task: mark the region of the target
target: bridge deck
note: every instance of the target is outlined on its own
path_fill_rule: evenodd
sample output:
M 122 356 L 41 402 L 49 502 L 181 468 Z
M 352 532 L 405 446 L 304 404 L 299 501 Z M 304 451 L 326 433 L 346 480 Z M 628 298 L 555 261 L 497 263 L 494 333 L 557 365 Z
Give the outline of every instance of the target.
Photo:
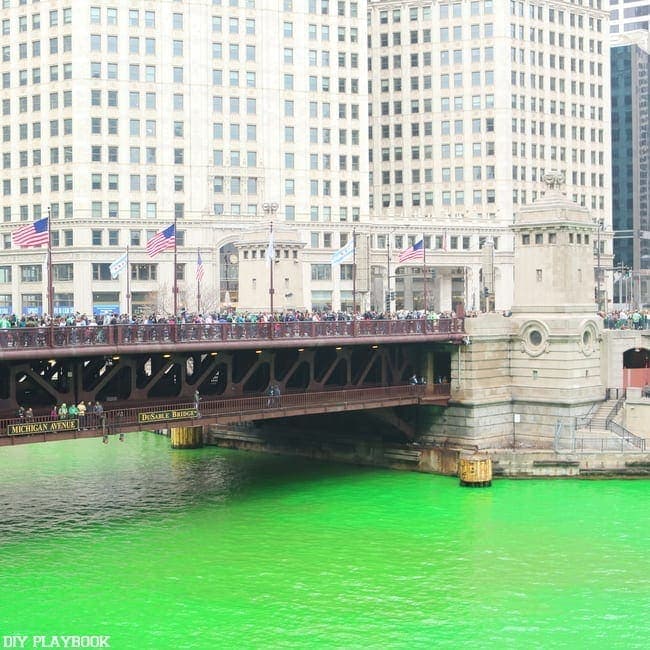
M 109 355 L 132 352 L 169 352 L 182 347 L 199 351 L 229 348 L 236 349 L 248 349 L 260 346 L 268 348 L 341 345 L 377 343 L 392 343 L 432 341 L 453 341 L 460 344 L 464 336 L 464 321 L 457 318 L 442 318 L 435 320 L 413 319 L 395 320 L 320 321 L 302 321 L 271 323 L 238 323 L 188 324 L 162 323 L 147 325 L 121 325 L 11 328 L 0 330 L 0 360 Z
M 106 410 L 102 418 L 93 414 L 87 415 L 83 421 L 75 420 L 52 421 L 48 416 L 37 417 L 28 422 L 13 418 L 0 421 L 0 446 L 102 436 L 136 431 L 187 426 L 217 424 L 229 424 L 255 420 L 314 414 L 411 405 L 422 403 L 444 405 L 448 403 L 450 392 L 449 384 L 407 385 L 309 393 L 297 393 L 278 396 L 258 396 L 233 399 L 201 401 L 198 413 L 193 403 L 162 404 L 154 405 L 148 403 L 138 407 Z

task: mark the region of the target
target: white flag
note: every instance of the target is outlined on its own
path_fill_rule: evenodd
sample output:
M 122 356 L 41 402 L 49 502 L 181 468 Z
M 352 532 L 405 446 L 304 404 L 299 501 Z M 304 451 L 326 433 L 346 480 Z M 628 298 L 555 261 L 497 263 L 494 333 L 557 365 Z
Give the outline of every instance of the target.
M 330 263 L 333 265 L 338 264 L 344 260 L 353 253 L 354 249 L 354 238 L 351 238 L 343 247 L 333 253 Z
M 269 243 L 265 255 L 267 263 L 270 264 L 274 261 L 275 257 L 275 253 L 274 238 L 273 231 L 271 228 Z
M 113 279 L 117 278 L 122 271 L 127 267 L 128 259 L 126 251 L 119 257 L 110 264 L 109 270 Z

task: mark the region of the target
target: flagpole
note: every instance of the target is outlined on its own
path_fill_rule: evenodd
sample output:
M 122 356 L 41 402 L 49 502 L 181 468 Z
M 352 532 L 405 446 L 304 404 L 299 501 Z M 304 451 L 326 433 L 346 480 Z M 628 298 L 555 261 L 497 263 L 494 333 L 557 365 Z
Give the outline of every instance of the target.
M 200 290 L 200 286 L 201 278 L 199 277 L 198 266 L 198 261 L 200 257 L 200 248 L 197 248 L 197 284 L 197 315 L 201 313 L 200 305 L 201 295 Z
M 353 318 L 356 313 L 356 279 L 357 275 L 356 254 L 356 231 L 353 227 L 352 237 L 353 249 Z
M 178 311 L 178 297 L 177 274 L 177 232 L 176 228 L 177 224 L 177 219 L 176 210 L 174 210 L 174 244 L 173 267 L 173 300 L 174 318 L 176 318 Z
M 52 267 L 52 239 L 51 216 L 51 207 L 48 205 L 48 246 L 47 250 L 48 262 L 47 266 L 48 280 L 48 285 L 47 289 L 48 293 L 48 309 L 50 317 L 53 323 L 54 316 L 53 312 L 54 306 L 54 293 Z
M 274 262 L 275 252 L 274 248 L 271 252 L 271 258 L 269 261 L 270 270 L 269 287 L 270 305 L 271 321 L 273 321 L 274 307 Z M 270 223 L 270 237 L 269 241 L 274 247 L 273 232 L 273 220 Z M 273 329 L 271 325 L 271 337 Z
M 427 309 L 427 276 L 426 257 L 426 253 L 425 236 L 423 231 L 423 238 L 422 242 L 423 246 L 423 299 L 424 317 L 426 321 Z
M 386 302 L 388 312 L 387 316 L 391 316 L 390 315 L 392 311 L 391 288 L 390 262 L 390 229 L 387 235 L 387 277 L 388 295 L 388 299 Z
M 131 303 L 130 280 L 130 270 L 129 251 L 129 247 L 127 244 L 126 249 L 126 304 L 126 312 L 129 317 L 131 316 L 131 308 L 130 303 Z

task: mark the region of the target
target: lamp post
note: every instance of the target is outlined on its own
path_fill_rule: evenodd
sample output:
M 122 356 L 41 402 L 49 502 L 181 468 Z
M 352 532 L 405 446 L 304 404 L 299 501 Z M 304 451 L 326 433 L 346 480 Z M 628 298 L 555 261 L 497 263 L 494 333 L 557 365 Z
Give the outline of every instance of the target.
M 273 322 L 274 306 L 274 266 L 275 254 L 273 230 L 273 221 L 274 217 L 277 212 L 279 205 L 274 202 L 269 203 L 263 203 L 262 207 L 264 212 L 270 219 L 270 233 L 269 242 L 266 255 L 269 266 L 269 286 L 270 318 Z M 271 337 L 273 330 L 271 326 Z

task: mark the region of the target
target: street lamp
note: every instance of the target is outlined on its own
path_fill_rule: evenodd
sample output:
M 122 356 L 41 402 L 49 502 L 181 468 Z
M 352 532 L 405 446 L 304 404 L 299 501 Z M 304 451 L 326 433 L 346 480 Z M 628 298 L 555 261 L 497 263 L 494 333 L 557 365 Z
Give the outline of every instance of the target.
M 269 203 L 264 202 L 262 206 L 263 210 L 268 217 L 270 217 L 270 233 L 269 242 L 266 255 L 270 270 L 269 281 L 269 299 L 270 305 L 271 321 L 273 320 L 274 308 L 274 267 L 275 253 L 273 231 L 273 220 L 279 206 L 278 203 L 273 202 Z M 271 326 L 271 337 L 274 329 Z
M 597 264 L 597 293 L 596 298 L 597 306 L 597 310 L 601 312 L 601 241 L 601 232 L 603 228 L 603 223 L 602 219 L 596 219 L 597 227 L 597 242 L 596 246 Z

